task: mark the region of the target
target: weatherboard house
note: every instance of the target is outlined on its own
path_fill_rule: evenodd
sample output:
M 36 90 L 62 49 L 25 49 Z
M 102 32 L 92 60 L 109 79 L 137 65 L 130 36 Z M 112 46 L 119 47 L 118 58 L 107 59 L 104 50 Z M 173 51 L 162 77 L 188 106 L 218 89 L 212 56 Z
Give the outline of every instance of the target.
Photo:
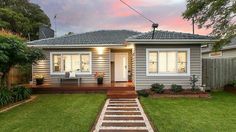
M 102 30 L 98 31 L 88 32 L 79 34 L 67 35 L 61 37 L 49 38 L 27 42 L 28 46 L 42 48 L 46 56 L 46 59 L 39 61 L 37 65 L 32 65 L 32 72 L 33 76 L 37 74 L 43 74 L 45 84 L 60 84 L 62 79 L 67 71 L 75 74 L 74 78 L 79 78 L 80 84 L 96 84 L 97 80 L 93 77 L 96 72 L 101 72 L 105 73 L 103 80 L 104 84 L 124 82 L 123 83 L 129 82 L 133 84 L 136 90 L 150 88 L 150 85 L 154 83 L 161 83 L 165 85 L 165 88 L 169 88 L 173 84 L 178 84 L 183 86 L 183 88 L 190 88 L 190 84 L 189 79 L 191 75 L 196 75 L 200 78 L 196 85 L 201 85 L 202 64 L 201 61 L 201 44 L 212 43 L 216 41 L 210 37 L 185 33 L 164 31 L 157 30 L 154 33 L 153 39 L 152 37 L 153 32 L 142 33 L 128 30 Z

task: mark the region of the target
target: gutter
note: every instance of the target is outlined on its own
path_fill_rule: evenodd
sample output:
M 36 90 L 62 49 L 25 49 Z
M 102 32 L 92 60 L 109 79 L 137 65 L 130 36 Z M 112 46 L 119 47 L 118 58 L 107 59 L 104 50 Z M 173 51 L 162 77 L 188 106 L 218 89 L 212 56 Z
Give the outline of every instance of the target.
M 207 44 L 211 43 L 214 43 L 220 40 L 218 39 L 126 39 L 127 42 L 132 42 L 136 44 L 195 44 L 204 43 L 202 44 L 209 43 Z
M 48 45 L 50 44 L 27 44 L 28 47 L 32 47 L 45 48 L 86 48 L 101 47 L 107 47 L 122 46 L 127 46 L 124 44 L 76 44 L 78 45 L 74 44 L 68 44 L 64 45 L 52 44 Z

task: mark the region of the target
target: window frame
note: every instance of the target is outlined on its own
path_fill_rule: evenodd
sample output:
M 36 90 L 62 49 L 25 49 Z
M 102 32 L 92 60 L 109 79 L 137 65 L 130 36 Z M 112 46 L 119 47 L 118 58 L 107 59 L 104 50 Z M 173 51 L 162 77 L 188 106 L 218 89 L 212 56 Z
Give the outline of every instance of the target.
M 190 48 L 146 48 L 146 76 L 190 76 Z M 159 70 L 159 62 L 160 64 L 159 60 L 160 56 L 159 54 L 160 50 L 162 52 L 166 52 L 170 51 L 169 52 L 173 51 L 174 52 L 183 51 L 187 52 L 187 72 L 185 73 L 178 73 L 178 54 L 176 54 L 176 73 L 162 73 L 164 72 L 160 73 Z M 158 60 L 157 65 L 158 63 L 157 71 L 159 72 L 155 73 L 149 73 L 148 69 L 149 67 L 149 52 L 157 52 Z
M 89 61 L 90 67 L 89 65 L 90 71 L 88 72 L 80 72 L 82 71 L 78 72 L 75 72 L 76 75 L 91 75 L 92 73 L 92 52 L 79 52 L 75 51 L 77 52 L 50 52 L 50 75 L 65 75 L 65 72 L 53 72 L 53 62 L 54 64 L 53 60 L 53 56 L 54 54 L 57 55 L 61 55 L 61 56 L 65 54 L 66 55 L 74 54 L 78 54 L 80 58 L 81 56 L 79 55 L 83 54 L 88 54 L 89 56 Z M 61 67 L 63 62 L 64 61 L 61 61 Z M 79 65 L 80 65 L 81 68 L 81 60 Z

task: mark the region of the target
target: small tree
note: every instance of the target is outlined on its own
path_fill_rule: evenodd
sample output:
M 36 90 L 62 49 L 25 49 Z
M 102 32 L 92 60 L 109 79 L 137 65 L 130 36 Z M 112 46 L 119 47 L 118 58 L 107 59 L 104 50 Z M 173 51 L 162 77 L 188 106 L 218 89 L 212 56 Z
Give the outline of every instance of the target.
M 211 35 L 213 35 L 221 39 L 220 41 L 215 43 L 213 46 L 213 50 L 216 51 L 220 50 L 222 46 L 223 46 L 228 43 L 229 43 L 232 38 L 236 37 L 236 26 L 235 22 L 236 16 L 236 4 L 235 0 L 187 0 L 186 10 L 183 14 L 183 18 L 189 20 L 193 18 L 196 20 L 193 22 L 197 24 L 199 28 L 203 28 L 203 27 L 212 29 Z
M 33 64 L 37 62 L 39 60 L 44 58 L 44 54 L 42 53 L 41 49 L 34 48 L 30 48 L 24 43 L 24 39 L 17 35 L 15 35 L 10 32 L 2 30 L 1 32 L 0 30 L 0 71 L 2 74 L 1 81 L 1 85 L 8 85 L 9 87 L 8 80 L 8 76 L 10 69 L 17 65 Z

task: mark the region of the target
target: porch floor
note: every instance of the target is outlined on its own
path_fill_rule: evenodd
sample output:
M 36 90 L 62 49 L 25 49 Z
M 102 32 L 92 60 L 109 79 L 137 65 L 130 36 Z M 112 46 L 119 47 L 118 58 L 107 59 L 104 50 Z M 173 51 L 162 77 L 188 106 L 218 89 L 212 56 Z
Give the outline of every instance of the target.
M 34 85 L 26 84 L 25 86 L 28 88 L 30 88 L 34 94 L 44 94 L 63 93 L 71 93 L 90 92 L 106 92 L 109 98 L 116 98 L 121 96 L 124 97 L 136 97 L 135 87 L 134 87 L 133 83 L 129 82 L 124 82 L 126 83 L 114 83 L 96 84 L 82 84 L 78 85 L 68 84 L 64 85 L 60 84 L 52 84 Z

